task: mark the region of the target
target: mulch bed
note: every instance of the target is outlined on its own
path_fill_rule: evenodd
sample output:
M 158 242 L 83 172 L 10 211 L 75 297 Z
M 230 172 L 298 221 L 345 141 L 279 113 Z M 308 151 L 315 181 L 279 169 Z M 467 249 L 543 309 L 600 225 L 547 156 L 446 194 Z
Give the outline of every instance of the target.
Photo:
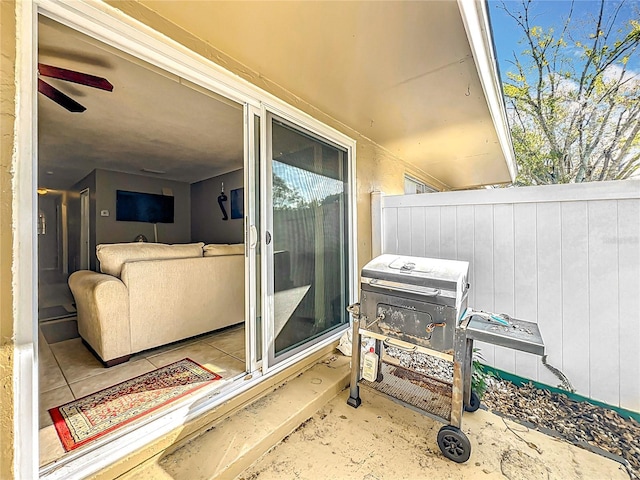
M 622 462 L 632 479 L 640 479 L 640 425 L 636 420 L 624 418 L 615 411 L 585 402 L 580 402 L 570 399 L 566 395 L 537 388 L 531 384 L 519 386 L 501 379 L 493 377 L 488 380 L 488 387 L 482 399 L 482 404 L 491 411 L 521 422 L 527 425 L 555 435 L 569 442 L 585 448 L 594 447 L 610 453 L 610 457 Z

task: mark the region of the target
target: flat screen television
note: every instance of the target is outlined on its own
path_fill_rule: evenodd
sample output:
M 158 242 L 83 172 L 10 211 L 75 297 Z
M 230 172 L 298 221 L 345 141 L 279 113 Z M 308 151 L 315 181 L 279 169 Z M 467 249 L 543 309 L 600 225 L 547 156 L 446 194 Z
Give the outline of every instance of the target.
M 174 198 L 173 196 L 116 190 L 116 221 L 130 221 L 154 223 L 174 223 Z

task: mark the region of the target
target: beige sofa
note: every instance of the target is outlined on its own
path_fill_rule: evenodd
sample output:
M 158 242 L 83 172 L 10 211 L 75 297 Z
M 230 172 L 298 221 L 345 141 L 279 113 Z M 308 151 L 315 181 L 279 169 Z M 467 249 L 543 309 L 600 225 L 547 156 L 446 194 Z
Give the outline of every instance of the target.
M 78 316 L 78 330 L 83 340 L 107 367 L 127 361 L 132 354 L 242 322 L 244 317 L 244 245 L 206 245 L 202 243 L 173 245 L 141 243 L 120 244 L 98 245 L 97 252 L 101 273 L 86 270 L 74 272 L 69 278 L 69 285 L 75 299 Z

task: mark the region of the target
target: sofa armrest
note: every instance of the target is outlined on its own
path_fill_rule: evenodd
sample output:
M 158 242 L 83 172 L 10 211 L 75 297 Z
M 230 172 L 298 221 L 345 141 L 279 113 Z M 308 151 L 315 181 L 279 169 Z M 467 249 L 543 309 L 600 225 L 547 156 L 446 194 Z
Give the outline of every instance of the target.
M 82 338 L 88 343 L 104 362 L 126 356 L 131 353 L 131 341 L 129 315 L 129 296 L 126 286 L 116 277 L 91 271 L 82 270 L 73 273 L 69 278 L 68 282 L 76 303 L 78 322 L 78 330 Z

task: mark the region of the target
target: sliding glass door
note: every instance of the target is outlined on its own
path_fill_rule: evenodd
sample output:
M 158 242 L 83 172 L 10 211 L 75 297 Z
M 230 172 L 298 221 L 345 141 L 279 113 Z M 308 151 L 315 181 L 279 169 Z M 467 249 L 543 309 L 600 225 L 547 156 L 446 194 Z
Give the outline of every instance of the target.
M 349 224 L 349 182 L 348 155 L 346 150 L 276 117 L 268 117 L 269 156 L 267 177 L 271 203 L 271 214 L 265 234 L 273 267 L 268 284 L 273 318 L 268 330 L 269 363 L 274 364 L 308 347 L 348 323 L 346 308 L 349 289 Z

